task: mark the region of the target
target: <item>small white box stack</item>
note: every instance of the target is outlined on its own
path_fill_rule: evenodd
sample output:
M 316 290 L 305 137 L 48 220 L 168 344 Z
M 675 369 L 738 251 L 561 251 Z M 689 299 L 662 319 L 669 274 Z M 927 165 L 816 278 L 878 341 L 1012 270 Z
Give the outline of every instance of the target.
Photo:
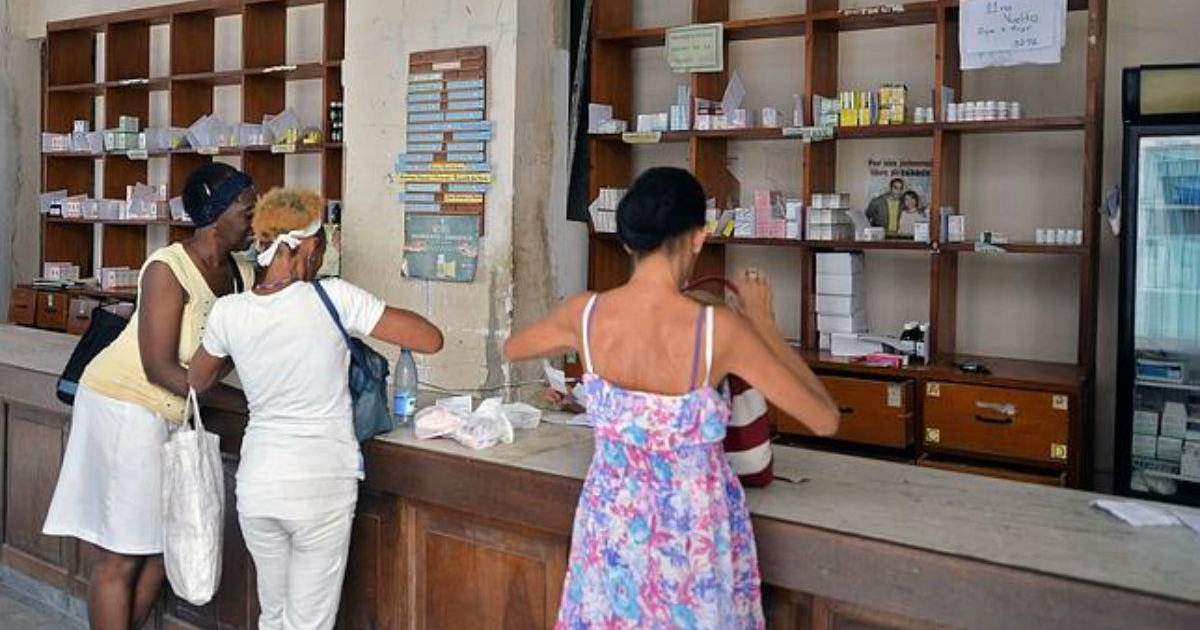
M 850 207 L 850 199 L 848 193 L 834 193 L 830 194 L 813 193 L 807 219 L 807 239 L 815 241 L 827 241 L 854 240 L 854 225 L 848 214 Z
M 820 348 L 829 349 L 831 345 L 831 335 L 835 333 L 858 333 L 867 331 L 864 294 L 863 257 L 861 253 L 817 253 L 816 258 L 816 299 L 817 327 L 820 334 Z

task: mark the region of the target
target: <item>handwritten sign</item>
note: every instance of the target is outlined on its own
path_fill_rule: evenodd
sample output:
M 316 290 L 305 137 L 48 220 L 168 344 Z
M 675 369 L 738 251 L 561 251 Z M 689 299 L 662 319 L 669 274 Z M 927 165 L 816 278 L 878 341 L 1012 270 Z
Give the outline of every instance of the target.
M 968 16 L 964 21 L 969 24 L 970 31 L 966 34 L 967 53 L 989 53 L 1040 49 L 1052 46 L 1061 46 L 1061 41 L 1056 38 L 1059 23 L 1055 11 L 1055 3 L 1042 0 L 978 0 L 961 5 Z
M 667 29 L 665 39 L 668 64 L 676 73 L 695 72 L 720 72 L 724 70 L 724 36 L 722 23 L 689 25 Z

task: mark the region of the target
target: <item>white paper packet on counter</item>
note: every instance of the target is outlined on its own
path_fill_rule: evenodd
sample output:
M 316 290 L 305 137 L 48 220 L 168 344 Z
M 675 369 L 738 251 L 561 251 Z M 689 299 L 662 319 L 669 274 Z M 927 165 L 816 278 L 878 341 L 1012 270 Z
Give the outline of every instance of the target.
M 469 416 L 450 408 L 439 405 L 422 409 L 415 415 L 414 422 L 415 434 L 418 439 L 430 439 L 447 436 L 452 436 L 469 420 Z
M 498 443 L 512 443 L 515 429 L 534 429 L 540 424 L 542 411 L 523 403 L 503 404 L 501 398 L 488 399 L 472 412 L 470 397 L 461 396 L 453 398 L 439 400 L 434 406 L 422 410 L 415 415 L 415 432 L 418 439 L 430 439 L 438 437 L 450 437 L 465 446 L 477 450 L 491 447 Z

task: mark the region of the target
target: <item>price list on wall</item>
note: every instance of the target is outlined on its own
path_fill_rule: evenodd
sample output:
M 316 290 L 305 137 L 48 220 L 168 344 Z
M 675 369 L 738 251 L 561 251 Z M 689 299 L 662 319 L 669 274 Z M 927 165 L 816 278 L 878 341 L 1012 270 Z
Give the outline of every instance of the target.
M 492 138 L 492 126 L 487 117 L 486 77 L 486 47 L 470 47 L 418 52 L 410 55 L 407 94 L 407 150 L 397 157 L 396 178 L 403 187 L 400 197 L 407 213 L 437 213 L 475 216 L 482 231 L 485 195 L 494 176 L 488 158 L 488 145 Z
M 410 55 L 406 103 L 407 128 L 406 149 L 396 160 L 395 179 L 402 187 L 399 199 L 405 207 L 405 242 L 402 274 L 407 277 L 447 282 L 470 282 L 474 279 L 479 252 L 479 238 L 484 226 L 485 197 L 493 178 L 487 147 L 492 139 L 492 126 L 487 117 L 486 47 L 469 47 L 418 52 Z

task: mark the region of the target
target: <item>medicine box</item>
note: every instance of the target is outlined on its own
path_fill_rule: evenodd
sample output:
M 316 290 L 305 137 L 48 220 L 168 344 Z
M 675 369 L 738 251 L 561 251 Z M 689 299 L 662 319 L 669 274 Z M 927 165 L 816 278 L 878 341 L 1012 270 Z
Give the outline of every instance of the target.
M 1145 435 L 1132 435 L 1132 456 L 1138 457 L 1155 458 L 1157 451 L 1157 437 Z
M 862 311 L 864 306 L 861 295 L 846 296 L 836 295 L 824 295 L 818 294 L 816 297 L 816 312 L 820 314 L 831 315 L 840 315 L 844 316 L 853 314 Z
M 1152 411 L 1135 411 L 1133 415 L 1133 433 L 1139 435 L 1157 436 L 1159 432 L 1159 413 Z
M 963 242 L 967 240 L 966 233 L 966 217 L 963 215 L 948 215 L 948 240 L 951 242 Z
M 832 345 L 832 335 L 829 333 L 820 332 L 819 335 L 819 348 L 822 350 L 827 350 L 831 349 Z
M 864 311 L 858 311 L 848 316 L 818 314 L 818 328 L 819 332 L 838 333 L 844 333 L 865 332 L 867 328 L 866 317 Z
M 851 253 L 817 253 L 816 258 L 817 274 L 836 274 L 849 275 L 863 273 L 863 258 L 861 254 Z
M 1175 438 L 1165 437 L 1159 437 L 1157 440 L 1157 459 L 1175 462 L 1180 462 L 1182 455 L 1183 440 Z
M 816 293 L 826 295 L 852 296 L 859 295 L 865 288 L 861 274 L 850 275 L 817 273 L 816 278 Z
M 1160 434 L 1165 437 L 1182 439 L 1186 436 L 1188 420 L 1186 405 L 1176 402 L 1168 402 L 1164 404 L 1160 430 Z
M 1189 440 L 1184 443 L 1180 463 L 1181 467 L 1180 474 L 1185 477 L 1200 480 L 1200 441 Z

